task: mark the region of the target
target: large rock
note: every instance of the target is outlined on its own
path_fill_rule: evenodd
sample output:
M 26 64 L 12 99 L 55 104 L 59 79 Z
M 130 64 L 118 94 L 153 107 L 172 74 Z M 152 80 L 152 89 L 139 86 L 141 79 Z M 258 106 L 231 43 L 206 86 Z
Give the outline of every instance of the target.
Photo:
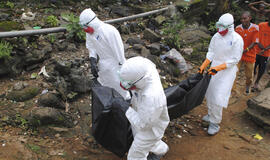
M 202 40 L 207 40 L 211 39 L 211 35 L 208 33 L 207 32 L 204 27 L 202 27 L 197 24 L 192 24 L 194 25 L 189 25 L 189 26 L 185 28 L 180 31 L 179 36 L 181 43 L 185 45 L 189 45 L 199 43 L 201 43 Z
M 152 43 L 157 42 L 161 40 L 161 37 L 155 33 L 155 32 L 150 29 L 149 30 L 148 28 L 144 30 L 144 39 L 148 40 Z
M 65 109 L 65 104 L 61 98 L 62 97 L 58 94 L 54 93 L 45 93 L 47 94 L 43 94 L 39 97 L 38 102 L 39 106 L 46 107 L 50 107 L 54 108 Z
M 71 69 L 72 63 L 67 61 L 56 61 L 55 64 L 55 70 L 57 71 L 62 75 L 68 75 L 70 73 Z
M 40 50 L 34 50 L 33 52 L 29 53 L 24 57 L 25 65 L 27 65 L 27 66 L 43 62 L 46 59 L 50 57 L 50 54 L 52 50 L 52 47 L 50 46 L 46 46 Z
M 6 97 L 7 99 L 19 102 L 22 102 L 33 98 L 40 92 L 40 88 L 38 87 L 28 87 L 26 88 L 22 89 L 24 90 L 16 91 L 12 91 L 9 93 L 8 93 Z
M 117 28 L 121 34 L 129 34 L 130 32 L 129 26 L 124 24 L 125 25 L 121 25 Z
M 136 44 L 140 44 L 144 45 L 144 42 L 139 38 L 129 38 L 126 42 L 127 44 L 132 45 Z
M 111 12 L 121 16 L 124 17 L 128 16 L 128 14 L 129 16 L 131 11 L 128 7 L 124 6 L 112 6 L 111 9 L 112 9 Z
M 72 74 L 70 78 L 71 78 L 72 91 L 81 93 L 85 93 L 90 91 L 91 89 L 92 79 L 91 81 L 92 77 L 89 75 L 76 75 Z
M 0 13 L 0 21 L 4 21 L 7 20 L 10 15 L 6 13 Z
M 151 54 L 158 56 L 161 54 L 161 50 L 160 45 L 159 43 L 153 43 L 149 45 L 148 44 L 147 48 L 150 49 Z
M 165 17 L 161 15 L 158 16 L 154 19 L 157 25 L 159 26 L 164 22 L 166 21 L 166 17 Z
M 1 59 L 0 60 L 0 76 L 6 75 L 10 73 L 10 69 L 6 63 L 6 62 L 3 58 Z
M 73 125 L 72 117 L 63 111 L 56 109 L 48 107 L 35 107 L 37 108 L 33 108 L 31 112 L 26 118 L 29 121 L 30 125 L 35 126 L 51 125 L 55 125 L 67 127 L 72 127 Z
M 254 121 L 256 123 L 260 126 L 269 131 L 270 131 L 270 88 L 267 88 L 261 92 L 257 97 L 252 97 L 254 98 L 249 99 L 247 103 L 248 107 L 245 111 Z

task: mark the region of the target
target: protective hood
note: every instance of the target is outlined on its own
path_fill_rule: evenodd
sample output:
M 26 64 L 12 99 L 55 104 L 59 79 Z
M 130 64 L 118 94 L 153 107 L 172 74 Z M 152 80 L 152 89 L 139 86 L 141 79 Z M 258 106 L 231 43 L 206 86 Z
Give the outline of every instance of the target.
M 95 13 L 89 8 L 87 9 L 85 9 L 80 15 L 80 20 L 79 24 L 83 26 L 86 25 L 93 28 L 95 31 L 101 26 L 103 22 L 101 21 L 97 18 Z
M 157 78 L 156 75 L 158 76 L 156 69 L 156 67 L 154 63 L 147 59 L 142 57 L 135 57 L 128 59 L 122 66 L 122 67 L 119 73 L 120 79 L 121 80 L 128 83 L 133 84 L 135 85 L 137 89 L 142 89 L 150 83 L 153 82 L 154 79 Z
M 224 14 L 221 16 L 216 24 L 216 26 L 218 29 L 224 31 L 222 30 L 228 29 L 228 32 L 230 32 L 234 31 L 234 20 L 233 16 L 229 13 L 225 13 L 227 14 Z

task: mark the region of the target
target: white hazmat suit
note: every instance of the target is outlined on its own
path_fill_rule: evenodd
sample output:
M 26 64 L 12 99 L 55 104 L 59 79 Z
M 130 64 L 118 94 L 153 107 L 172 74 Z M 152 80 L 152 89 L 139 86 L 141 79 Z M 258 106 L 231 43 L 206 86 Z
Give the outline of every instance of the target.
M 103 22 L 97 18 L 95 13 L 90 9 L 85 9 L 80 15 L 80 24 L 90 26 L 94 30 L 93 34 L 86 33 L 86 47 L 89 51 L 89 57 L 99 58 L 98 65 L 98 80 L 101 84 L 101 85 L 113 88 L 119 93 L 126 99 L 130 99 L 129 92 L 122 90 L 119 85 L 120 81 L 117 73 L 120 69 L 122 64 L 125 62 L 124 49 L 123 43 L 120 34 L 117 29 L 113 26 L 109 24 Z
M 126 111 L 126 116 L 131 124 L 134 137 L 134 140 L 130 149 L 128 153 L 128 160 L 146 160 L 150 151 L 157 155 L 164 155 L 169 149 L 167 145 L 161 140 L 164 134 L 165 130 L 168 125 L 169 121 L 166 98 L 156 67 L 151 61 L 145 58 L 141 57 L 135 57 L 127 60 L 123 65 L 120 71 L 120 77 L 121 81 L 127 81 L 134 84 L 137 87 L 133 94 L 131 102 L 132 106 Z
M 243 48 L 243 40 L 239 34 L 234 31 L 234 27 L 233 23 L 234 23 L 233 17 L 230 13 L 226 13 L 220 17 L 218 23 L 228 27 L 228 31 L 223 37 L 221 34 L 217 33 L 212 37 L 206 58 L 212 62 L 211 67 L 219 66 L 220 65 L 225 64 L 226 68 L 217 72 L 211 79 L 206 93 L 206 97 L 208 109 L 208 120 L 213 124 L 219 124 L 222 119 L 222 113 L 223 107 L 227 108 L 232 87 L 236 76 L 236 72 L 238 71 L 237 65 L 242 56 Z M 219 131 L 219 125 L 218 128 Z M 209 134 L 209 128 L 208 131 Z

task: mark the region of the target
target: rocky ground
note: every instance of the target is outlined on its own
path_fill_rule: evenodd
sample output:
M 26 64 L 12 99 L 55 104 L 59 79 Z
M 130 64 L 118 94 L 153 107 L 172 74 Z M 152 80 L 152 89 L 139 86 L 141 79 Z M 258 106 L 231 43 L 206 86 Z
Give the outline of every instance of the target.
M 4 39 L 14 46 L 12 51 L 11 58 L 7 60 L 0 59 L 0 160 L 33 159 L 50 159 L 54 160 L 63 159 L 121 160 L 98 145 L 91 135 L 91 83 L 92 75 L 89 69 L 88 53 L 83 40 L 67 38 L 69 33 L 58 33 L 47 35 Z M 202 116 L 208 112 L 204 103 L 189 113 L 171 122 L 166 132 L 164 139 L 170 146 L 170 152 L 162 159 L 171 160 L 193 160 L 197 159 L 206 160 L 219 159 L 224 160 L 239 159 L 256 159 L 265 160 L 270 158 L 270 139 L 269 132 L 255 125 L 245 113 L 248 99 L 257 96 L 259 92 L 244 95 L 244 76 L 242 71 L 237 80 L 237 93 L 233 93 L 228 109 L 224 111 L 221 131 L 217 136 L 209 137 L 206 133 L 207 126 L 201 120 Z M 205 57 L 211 34 L 207 27 L 198 23 L 198 17 L 191 23 L 182 22 L 179 18 L 171 18 L 172 13 L 183 18 L 186 11 L 179 11 L 161 14 L 115 25 L 121 33 L 125 47 L 126 58 L 140 55 L 149 58 L 157 65 L 164 88 L 175 84 L 191 74 L 196 73 L 199 65 Z M 129 5 L 122 5 L 120 10 L 118 5 L 93 4 L 94 2 L 83 1 L 79 2 L 68 1 L 59 6 L 60 1 L 51 1 L 38 4 L 21 1 L 13 6 L 9 3 L 0 2 L 0 21 L 12 20 L 20 22 L 23 29 L 31 29 L 36 26 L 49 27 L 43 18 L 50 15 L 56 15 L 59 20 L 59 25 L 69 23 L 61 16 L 62 12 L 70 11 L 76 15 L 83 9 L 85 5 L 95 6 L 95 10 L 103 20 L 125 16 L 161 7 L 170 3 L 165 1 L 156 1 L 151 3 L 135 1 Z M 21 16 L 26 10 L 36 13 L 34 20 L 22 20 Z M 260 87 L 263 91 L 269 80 L 269 74 L 265 74 Z M 262 141 L 253 137 L 257 134 L 263 136 Z M 0 23 L 0 31 L 3 31 L 3 24 Z M 176 62 L 181 59 L 181 64 Z M 174 34 L 179 35 L 174 38 Z

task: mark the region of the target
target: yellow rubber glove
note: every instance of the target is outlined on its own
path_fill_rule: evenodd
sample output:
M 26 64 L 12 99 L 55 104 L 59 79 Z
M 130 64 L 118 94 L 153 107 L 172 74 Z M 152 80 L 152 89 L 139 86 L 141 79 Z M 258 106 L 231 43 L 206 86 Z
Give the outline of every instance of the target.
M 199 71 L 198 72 L 202 74 L 205 68 L 210 64 L 210 60 L 206 58 L 205 60 L 200 67 L 201 68 L 198 68 Z
M 226 69 L 227 67 L 226 63 L 223 63 L 223 64 L 213 67 L 212 67 L 208 70 L 208 74 L 214 75 L 219 71 Z

